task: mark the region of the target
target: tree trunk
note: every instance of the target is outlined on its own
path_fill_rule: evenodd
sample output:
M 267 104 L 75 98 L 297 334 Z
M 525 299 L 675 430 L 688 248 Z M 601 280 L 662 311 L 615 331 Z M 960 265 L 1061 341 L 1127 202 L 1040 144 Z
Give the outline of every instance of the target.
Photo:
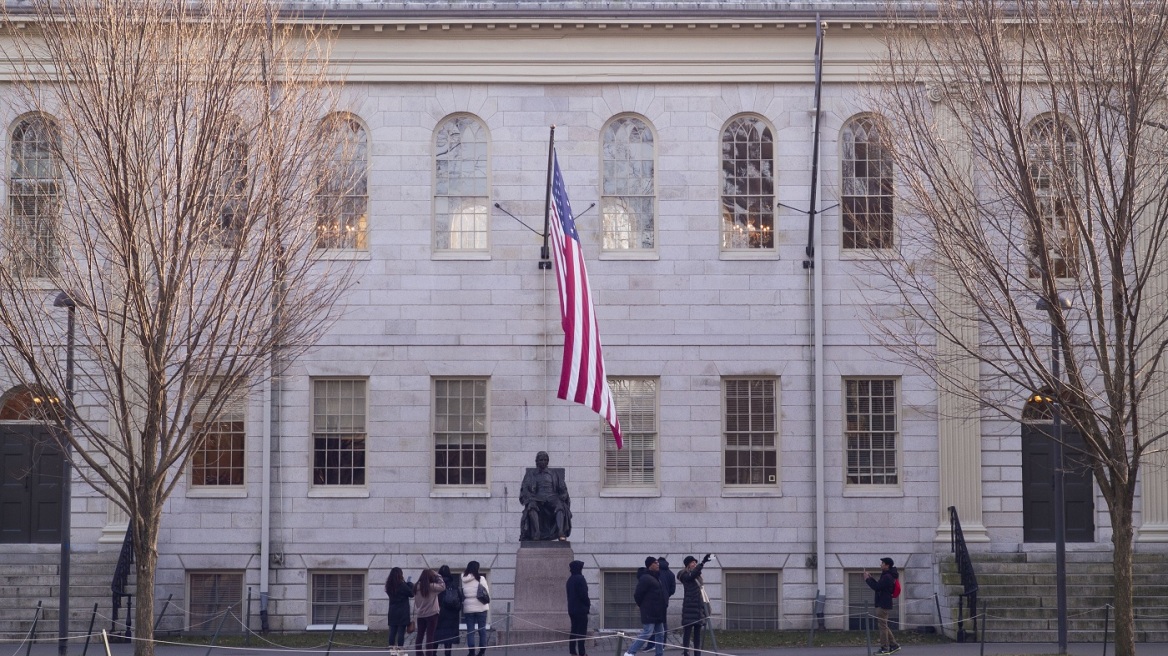
M 161 519 L 152 512 L 146 512 L 137 525 L 134 545 L 136 570 L 136 595 L 134 656 L 153 656 L 155 650 L 154 639 L 154 594 L 155 576 L 158 556 L 157 549 L 157 537 Z
M 1133 595 L 1134 590 L 1132 560 L 1134 542 L 1133 538 L 1132 511 L 1131 504 L 1125 500 L 1116 501 L 1118 506 L 1111 509 L 1113 556 L 1115 643 L 1115 656 L 1135 656 L 1135 637 Z

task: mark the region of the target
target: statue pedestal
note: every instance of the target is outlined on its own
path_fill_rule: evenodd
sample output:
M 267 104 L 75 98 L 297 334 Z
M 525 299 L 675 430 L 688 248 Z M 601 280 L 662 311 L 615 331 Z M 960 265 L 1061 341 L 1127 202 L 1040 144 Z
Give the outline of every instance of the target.
M 514 603 L 510 627 L 510 643 L 515 644 L 568 639 L 570 631 L 570 620 L 568 616 L 565 584 L 570 573 L 569 564 L 575 557 L 569 541 L 529 541 L 520 543 L 516 559 Z

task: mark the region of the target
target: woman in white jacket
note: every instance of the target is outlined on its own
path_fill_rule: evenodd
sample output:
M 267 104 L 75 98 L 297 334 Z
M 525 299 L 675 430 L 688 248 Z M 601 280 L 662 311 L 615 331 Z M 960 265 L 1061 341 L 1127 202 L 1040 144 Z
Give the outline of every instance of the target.
M 461 580 L 464 594 L 463 609 L 463 618 L 467 628 L 467 641 L 468 651 L 467 656 L 484 656 L 487 639 L 486 630 L 486 623 L 489 606 L 489 586 L 486 578 L 480 574 L 478 561 L 471 560 L 467 565 Z M 487 593 L 487 602 L 480 601 L 478 592 L 480 587 Z M 477 654 L 475 648 L 476 642 L 475 637 L 476 629 L 479 637 Z

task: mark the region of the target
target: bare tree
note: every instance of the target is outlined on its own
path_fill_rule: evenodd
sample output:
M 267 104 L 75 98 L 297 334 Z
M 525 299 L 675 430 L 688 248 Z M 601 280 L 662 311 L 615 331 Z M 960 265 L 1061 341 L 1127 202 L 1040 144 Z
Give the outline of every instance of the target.
M 329 80 L 329 42 L 280 15 L 267 0 L 109 0 L 33 0 L 27 5 L 9 5 L 7 20 L 29 24 L 8 42 L 8 61 L 19 77 L 18 95 L 26 110 L 13 129 L 9 211 L 0 261 L 0 352 L 14 379 L 65 396 L 64 313 L 51 305 L 60 290 L 76 308 L 77 403 L 45 415 L 49 421 L 73 423 L 68 438 L 80 476 L 127 511 L 132 521 L 136 566 L 138 654 L 152 654 L 155 571 L 163 504 L 184 476 L 189 462 L 216 434 L 225 411 L 315 342 L 352 277 L 344 261 L 322 257 L 354 225 L 338 218 L 362 213 L 363 179 L 335 166 L 350 159 L 351 136 L 333 111 L 336 90 Z
M 1168 2 L 1131 0 L 1008 2 L 993 0 L 941 0 L 924 15 L 895 17 L 882 74 L 886 141 L 898 174 L 897 244 L 881 262 L 894 300 L 905 308 L 904 321 L 884 321 L 884 341 L 937 377 L 940 388 L 974 401 L 986 417 L 1019 421 L 1024 401 L 1035 392 L 1085 444 L 1064 446 L 1087 463 L 1108 507 L 1113 541 L 1117 655 L 1135 654 L 1132 594 L 1133 511 L 1138 471 L 1164 434 L 1168 297 L 1165 292 L 1168 225 L 1168 132 L 1164 120 L 1168 66 Z M 1062 372 L 1052 368 L 1052 334 Z

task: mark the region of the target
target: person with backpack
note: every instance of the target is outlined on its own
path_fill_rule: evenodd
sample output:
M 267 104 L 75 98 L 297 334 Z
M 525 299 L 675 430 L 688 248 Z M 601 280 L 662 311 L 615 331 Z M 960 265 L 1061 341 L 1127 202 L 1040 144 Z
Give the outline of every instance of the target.
M 448 565 L 444 565 L 437 571 L 445 585 L 445 590 L 439 595 L 439 612 L 434 641 L 438 647 L 445 647 L 445 656 L 451 656 L 453 645 L 460 643 L 460 633 L 459 628 L 461 612 L 463 607 L 463 591 L 461 583 L 456 578 Z
M 888 624 L 889 615 L 893 605 L 893 599 L 900 596 L 899 574 L 892 558 L 888 557 L 882 557 L 880 567 L 882 571 L 878 580 L 866 571 L 864 572 L 866 584 L 875 591 L 875 613 L 878 623 L 878 635 L 882 648 L 875 653 L 881 656 L 886 656 L 900 651 L 900 645 L 896 643 Z
M 401 567 L 393 567 L 386 581 L 385 588 L 386 593 L 389 598 L 388 617 L 388 648 L 393 649 L 403 647 L 407 627 L 410 622 L 410 600 L 414 595 L 414 587 L 412 582 L 405 580 Z
M 415 588 L 416 629 L 415 650 L 417 656 L 436 656 L 437 646 L 434 639 L 439 613 L 439 597 L 445 589 L 445 583 L 439 575 L 432 569 L 423 569 Z
M 486 624 L 490 600 L 489 587 L 486 577 L 480 574 L 478 561 L 471 560 L 467 565 L 461 578 L 461 585 L 464 597 L 462 611 L 467 630 L 467 643 L 468 649 L 467 656 L 484 656 L 487 641 Z M 476 632 L 479 638 L 478 642 L 479 648 L 476 655 L 475 647 L 476 643 L 475 638 Z
M 624 656 L 635 656 L 640 649 L 647 644 L 653 645 L 656 656 L 663 656 L 665 635 L 665 620 L 667 599 L 658 576 L 659 563 L 657 558 L 650 556 L 645 559 L 645 567 L 638 569 L 638 583 L 634 591 L 634 600 L 639 608 L 642 625 L 642 630 Z

